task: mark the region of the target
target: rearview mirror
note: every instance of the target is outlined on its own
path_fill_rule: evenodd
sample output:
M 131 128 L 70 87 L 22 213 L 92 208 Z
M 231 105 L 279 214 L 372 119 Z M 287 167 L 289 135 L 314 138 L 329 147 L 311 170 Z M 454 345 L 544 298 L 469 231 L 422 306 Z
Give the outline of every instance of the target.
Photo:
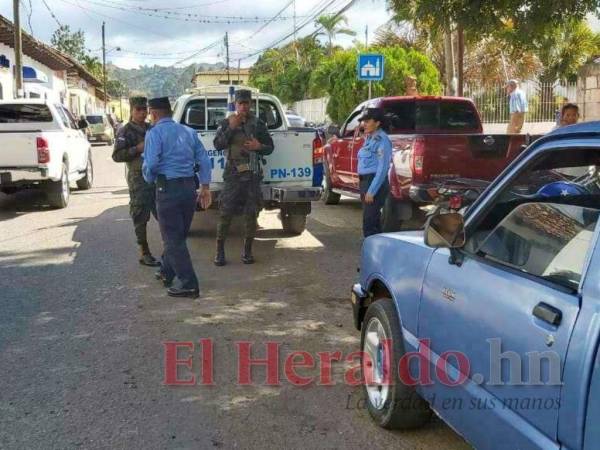
M 427 223 L 425 229 L 425 244 L 431 247 L 438 248 L 460 248 L 464 246 L 465 242 L 464 219 L 462 215 L 458 213 L 449 213 L 436 215 L 430 218 Z

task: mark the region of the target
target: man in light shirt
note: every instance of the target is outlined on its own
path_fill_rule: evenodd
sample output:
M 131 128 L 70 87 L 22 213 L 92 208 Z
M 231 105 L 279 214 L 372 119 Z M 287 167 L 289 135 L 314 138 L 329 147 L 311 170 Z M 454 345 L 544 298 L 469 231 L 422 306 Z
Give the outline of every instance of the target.
M 528 111 L 528 104 L 525 93 L 519 87 L 518 81 L 513 79 L 508 81 L 506 85 L 506 90 L 509 97 L 509 106 L 510 120 L 507 129 L 507 134 L 518 134 L 521 132 L 525 119 L 525 115 Z

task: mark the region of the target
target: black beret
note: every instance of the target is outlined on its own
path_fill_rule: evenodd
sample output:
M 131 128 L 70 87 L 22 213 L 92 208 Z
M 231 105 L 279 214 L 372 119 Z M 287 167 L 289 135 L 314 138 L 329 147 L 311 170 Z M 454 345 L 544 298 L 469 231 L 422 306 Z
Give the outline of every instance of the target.
M 171 108 L 170 102 L 168 98 L 169 97 L 157 97 L 159 98 L 154 98 L 149 100 L 148 103 L 149 108 L 151 109 L 170 110 Z
M 250 90 L 244 89 L 240 89 L 235 92 L 235 101 L 238 102 L 247 101 L 251 101 L 252 97 L 252 94 Z
M 385 118 L 385 116 L 383 110 L 379 108 L 368 108 L 364 109 L 362 114 L 359 120 L 367 120 L 372 119 L 378 122 L 384 122 Z
M 147 107 L 148 102 L 146 97 L 136 96 L 130 98 L 130 106 L 133 107 Z

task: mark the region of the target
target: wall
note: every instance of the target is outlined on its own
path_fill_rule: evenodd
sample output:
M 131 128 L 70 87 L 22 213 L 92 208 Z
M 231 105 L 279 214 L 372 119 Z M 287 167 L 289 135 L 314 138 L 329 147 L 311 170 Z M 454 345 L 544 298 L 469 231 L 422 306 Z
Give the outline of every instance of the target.
M 66 72 L 62 71 L 56 72 L 39 62 L 23 54 L 23 65 L 32 67 L 37 70 L 43 72 L 48 78 L 48 83 L 24 83 L 24 89 L 26 94 L 31 93 L 36 93 L 42 96 L 46 95 L 48 99 L 54 102 L 60 102 L 61 100 L 66 104 L 67 95 L 66 76 Z M 11 65 L 10 69 L 0 69 L 0 82 L 2 85 L 3 99 L 12 99 L 16 98 L 14 75 L 15 54 L 13 49 L 5 45 L 0 43 L 0 53 L 6 56 L 9 60 Z
M 585 121 L 600 120 L 600 59 L 597 59 L 596 61 L 585 65 L 580 69 L 578 77 L 577 96 L 577 102 L 580 108 L 581 120 Z
M 330 120 L 326 112 L 328 101 L 328 97 L 322 97 L 324 98 L 313 99 L 296 102 L 290 108 L 309 122 L 312 122 L 316 124 L 323 124 L 331 121 Z
M 220 72 L 216 72 L 215 74 L 204 74 L 200 75 L 196 74 L 194 77 L 194 84 L 196 87 L 211 86 L 223 84 L 227 85 L 229 83 L 227 80 L 227 75 Z M 237 84 L 238 76 L 237 70 L 231 69 L 230 76 L 231 84 Z M 240 84 L 247 85 L 249 80 L 249 74 L 242 72 L 239 78 L 241 82 Z

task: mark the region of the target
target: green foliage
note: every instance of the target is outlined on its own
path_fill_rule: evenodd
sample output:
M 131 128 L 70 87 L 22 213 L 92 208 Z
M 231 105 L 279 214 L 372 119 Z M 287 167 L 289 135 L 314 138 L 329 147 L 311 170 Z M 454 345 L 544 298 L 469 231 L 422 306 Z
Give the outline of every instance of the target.
M 358 50 L 344 50 L 335 52 L 331 58 L 324 60 L 315 70 L 311 79 L 311 93 L 314 98 L 325 94 L 330 97 L 327 112 L 334 122 L 341 123 L 358 104 L 368 98 L 368 83 L 356 80 Z M 417 85 L 420 93 L 425 95 L 432 94 L 440 94 L 442 89 L 438 70 L 426 56 L 414 50 L 408 50 L 399 47 L 374 48 L 370 50 L 376 53 L 383 53 L 385 60 L 385 76 L 383 81 L 373 83 L 372 92 L 374 97 L 398 95 L 403 95 L 405 91 L 405 80 L 408 75 L 417 78 Z
M 353 30 L 344 27 L 343 24 L 347 24 L 347 19 L 344 15 L 331 14 L 329 15 L 322 15 L 317 18 L 315 22 L 316 26 L 323 29 L 325 33 L 317 33 L 320 34 L 325 34 L 328 39 L 328 54 L 331 55 L 333 50 L 333 42 L 336 35 L 343 34 L 351 36 L 355 36 L 356 34 Z
M 83 63 L 87 53 L 85 46 L 85 36 L 83 31 L 79 30 L 73 33 L 68 25 L 62 25 L 56 30 L 55 30 L 51 38 L 51 44 L 57 49 L 71 56 L 81 63 Z
M 285 103 L 290 103 L 308 98 L 311 74 L 315 68 L 325 56 L 325 50 L 315 38 L 309 36 L 280 48 L 267 50 L 258 60 L 251 70 L 250 79 L 250 84 L 262 91 L 274 94 Z

